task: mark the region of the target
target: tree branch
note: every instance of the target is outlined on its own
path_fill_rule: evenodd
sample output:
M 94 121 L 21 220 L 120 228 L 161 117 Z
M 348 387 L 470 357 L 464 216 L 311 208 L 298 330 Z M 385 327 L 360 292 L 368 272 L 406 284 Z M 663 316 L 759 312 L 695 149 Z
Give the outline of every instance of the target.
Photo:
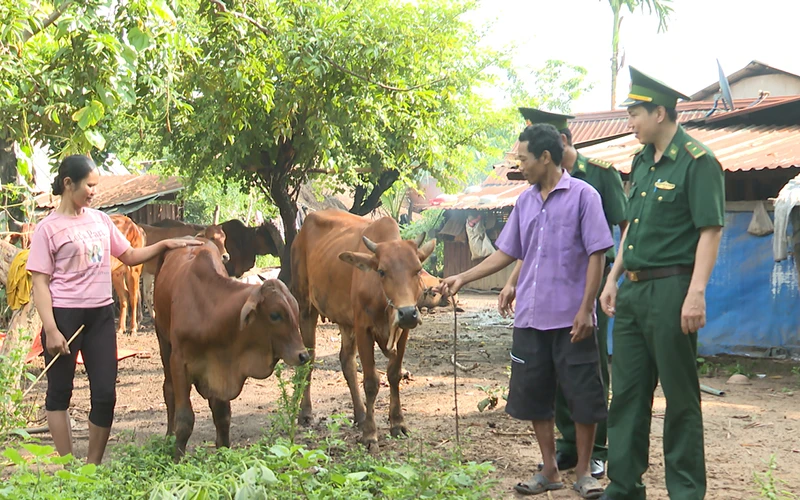
M 44 30 L 56 21 L 68 8 L 72 4 L 72 0 L 67 0 L 52 12 L 48 17 L 44 19 L 40 26 L 36 29 L 32 30 L 26 30 L 21 39 L 21 44 L 24 44 L 34 36 Z
M 382 205 L 381 196 L 399 179 L 400 173 L 398 170 L 387 170 L 382 172 L 379 178 L 375 183 L 370 193 L 364 198 L 361 193 L 362 202 L 357 204 L 357 200 L 355 200 L 350 212 L 362 216 L 366 215 Z
M 255 27 L 260 31 L 266 36 L 270 37 L 274 34 L 270 30 L 251 17 L 245 14 L 239 12 L 228 10 L 224 3 L 220 0 L 209 0 L 212 4 L 216 5 L 218 12 L 222 12 L 246 21 Z
M 327 56 L 321 55 L 320 57 L 339 70 L 349 75 L 385 90 L 395 92 L 408 92 L 440 83 L 448 79 L 444 77 L 429 82 L 405 88 L 396 87 L 377 82 L 367 77 L 354 72 L 337 63 Z

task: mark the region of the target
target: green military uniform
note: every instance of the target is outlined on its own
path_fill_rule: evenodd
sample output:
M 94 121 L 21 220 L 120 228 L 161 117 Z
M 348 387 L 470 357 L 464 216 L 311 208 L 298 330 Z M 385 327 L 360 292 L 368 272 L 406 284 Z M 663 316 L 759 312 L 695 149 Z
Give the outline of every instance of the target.
M 571 173 L 572 177 L 581 179 L 593 186 L 601 196 L 605 216 L 613 235 L 613 226 L 618 225 L 625 220 L 626 200 L 620 173 L 609 163 L 602 160 L 589 159 L 579 153 Z M 557 451 L 568 456 L 577 457 L 575 425 L 570 416 L 570 412 L 564 394 L 558 390 L 555 409 L 555 422 L 562 436 L 557 442 Z M 600 367 L 607 400 L 609 390 L 608 349 L 608 330 L 609 318 L 602 311 L 598 302 L 597 307 L 598 345 L 600 354 Z M 607 420 L 597 425 L 592 458 L 605 462 L 607 458 Z M 607 264 L 613 263 L 616 253 L 613 246 L 606 253 Z M 606 266 L 599 291 L 603 289 L 610 267 Z
M 579 153 L 576 161 L 572 168 L 571 176 L 585 181 L 595 188 L 601 196 L 604 213 L 610 229 L 613 234 L 613 226 L 618 225 L 625 220 L 626 199 L 620 174 L 610 163 L 602 160 L 590 159 Z M 571 418 L 569 409 L 563 393 L 559 390 L 557 394 L 555 412 L 555 423 L 562 436 L 557 442 L 557 452 L 570 457 L 577 457 L 575 425 Z M 598 304 L 597 310 L 598 328 L 598 346 L 601 354 L 600 358 L 601 372 L 608 400 L 609 380 L 607 339 L 608 341 L 608 317 L 603 313 Z M 552 113 L 530 108 L 518 108 L 522 115 L 530 123 L 548 123 L 553 125 L 560 131 L 568 128 L 568 122 L 573 116 Z M 597 427 L 592 458 L 605 462 L 607 457 L 606 441 L 607 437 L 607 422 L 601 422 Z M 607 264 L 613 262 L 616 253 L 613 246 L 606 253 Z M 602 291 L 608 272 L 606 267 L 600 289 Z
M 681 310 L 689 287 L 701 228 L 724 226 L 724 176 L 720 165 L 710 150 L 679 127 L 659 161 L 654 161 L 655 147 L 649 144 L 640 149 L 633 160 L 627 217 L 629 225 L 622 256 L 627 275 L 618 292 L 614 330 L 614 389 L 609 415 L 609 444 L 608 471 L 611 482 L 605 494 L 612 500 L 637 500 L 646 498 L 642 476 L 648 467 L 651 414 L 653 393 L 660 379 L 667 402 L 663 439 L 667 488 L 671 499 L 699 500 L 705 497 L 706 485 L 702 419 L 699 384 L 696 366 L 697 333 L 683 334 L 681 327 Z M 646 102 L 674 108 L 678 97 L 689 98 L 631 68 L 632 88 L 626 106 L 636 106 Z

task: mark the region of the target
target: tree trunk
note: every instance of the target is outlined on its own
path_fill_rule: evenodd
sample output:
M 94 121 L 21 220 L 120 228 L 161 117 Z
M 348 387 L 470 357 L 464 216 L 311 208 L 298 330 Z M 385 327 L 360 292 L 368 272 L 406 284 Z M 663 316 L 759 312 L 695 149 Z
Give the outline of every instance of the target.
M 0 184 L 16 184 L 17 180 L 17 161 L 14 153 L 12 140 L 0 138 Z
M 621 19 L 620 16 L 620 10 L 621 6 L 612 2 L 613 21 L 612 42 L 611 75 L 611 110 L 616 109 L 616 92 L 619 67 L 619 35 Z
M 279 210 L 284 227 L 284 235 L 285 243 L 283 255 L 280 257 L 281 263 L 281 269 L 278 278 L 288 286 L 291 284 L 291 246 L 297 234 L 296 222 L 297 214 L 297 207 L 296 203 L 289 194 L 288 188 L 285 185 L 281 184 L 272 188 L 270 192 L 272 198 Z
M 400 172 L 396 170 L 388 170 L 383 172 L 375 183 L 371 191 L 368 196 L 364 197 L 364 191 L 357 191 L 353 206 L 350 210 L 351 213 L 361 216 L 365 216 L 381 206 L 381 198 L 384 193 L 391 188 L 394 183 L 398 180 Z

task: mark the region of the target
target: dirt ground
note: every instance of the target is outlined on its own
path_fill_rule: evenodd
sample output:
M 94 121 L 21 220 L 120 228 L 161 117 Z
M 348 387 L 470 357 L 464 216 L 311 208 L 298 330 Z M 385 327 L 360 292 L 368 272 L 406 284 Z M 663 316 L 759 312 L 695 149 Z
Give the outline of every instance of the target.
M 752 385 L 727 385 L 727 374 L 701 380 L 704 384 L 727 391 L 724 397 L 703 394 L 709 500 L 723 500 L 757 498 L 753 472 L 763 473 L 773 453 L 778 465 L 775 476 L 787 482 L 786 489 L 800 493 L 800 378 L 792 375 L 790 363 L 766 363 L 762 367 L 767 377 L 753 377 Z M 504 320 L 495 312 L 496 295 L 462 293 L 460 299 L 458 351 L 460 364 L 473 370 L 458 373 L 458 395 L 461 437 L 465 456 L 471 460 L 493 462 L 499 484 L 495 491 L 496 498 L 517 498 L 512 485 L 529 476 L 541 457 L 527 424 L 506 416 L 502 398 L 497 408 L 479 412 L 476 405 L 487 395 L 478 385 L 501 390 L 507 383 L 511 334 L 510 320 Z M 401 399 L 407 421 L 414 435 L 410 438 L 445 448 L 453 445 L 455 429 L 453 397 L 453 367 L 449 360 L 453 350 L 453 311 L 443 310 L 425 316 L 423 325 L 412 332 L 404 366 L 412 376 L 401 385 Z M 146 329 L 137 336 L 119 338 L 120 347 L 144 351 L 137 356 L 120 361 L 116 419 L 112 433 L 111 448 L 122 431 L 134 431 L 138 441 L 166 431 L 166 413 L 161 390 L 163 375 L 154 331 Z M 312 390 L 316 424 L 322 430 L 321 418 L 337 413 L 352 415 L 350 396 L 338 362 L 339 339 L 337 326 L 323 323 L 318 329 L 318 367 L 314 372 Z M 272 377 L 266 380 L 248 380 L 240 397 L 233 402 L 231 438 L 234 446 L 258 440 L 275 406 L 278 385 Z M 666 499 L 662 442 L 665 401 L 660 390 L 656 393 L 651 437 L 650 468 L 645 477 L 649 499 Z M 71 414 L 75 422 L 76 456 L 86 456 L 89 401 L 88 382 L 82 367 L 77 371 Z M 207 403 L 193 390 L 192 401 L 197 416 L 194 432 L 189 442 L 190 448 L 214 441 L 214 429 Z M 375 408 L 383 448 L 405 446 L 387 439 L 389 391 L 383 385 Z M 570 489 L 552 493 L 552 498 L 578 498 Z M 44 382 L 31 393 L 43 407 Z M 378 368 L 385 369 L 385 358 L 377 351 Z M 574 473 L 563 474 L 568 487 L 572 485 Z M 355 430 L 347 438 L 357 447 Z M 49 435 L 41 434 L 42 442 L 49 442 Z

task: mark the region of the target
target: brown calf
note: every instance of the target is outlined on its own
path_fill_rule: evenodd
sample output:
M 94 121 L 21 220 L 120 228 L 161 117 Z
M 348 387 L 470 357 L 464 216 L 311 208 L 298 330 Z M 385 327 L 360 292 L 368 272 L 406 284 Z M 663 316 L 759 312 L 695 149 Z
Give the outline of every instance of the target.
M 155 282 L 156 329 L 165 376 L 163 388 L 168 417 L 167 433 L 176 435 L 175 460 L 182 458 L 195 421 L 190 399 L 191 385 L 209 402 L 216 430 L 216 447 L 230 446 L 230 401 L 239 395 L 247 377 L 263 379 L 271 375 L 279 358 L 291 365 L 300 365 L 309 359 L 298 329 L 298 305 L 283 283 L 270 279 L 259 285 L 250 285 L 228 278 L 218 248 L 210 241 L 204 245 L 168 251 L 162 260 Z

